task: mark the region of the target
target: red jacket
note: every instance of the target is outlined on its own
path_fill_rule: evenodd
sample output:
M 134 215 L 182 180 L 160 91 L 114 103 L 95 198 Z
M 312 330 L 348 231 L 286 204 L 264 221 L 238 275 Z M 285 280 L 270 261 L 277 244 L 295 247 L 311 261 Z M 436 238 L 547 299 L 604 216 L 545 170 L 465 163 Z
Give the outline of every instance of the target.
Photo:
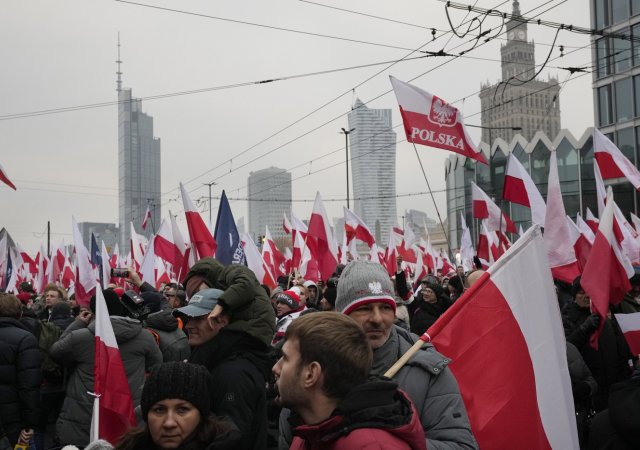
M 340 404 L 329 418 L 317 425 L 299 425 L 293 429 L 294 436 L 290 450 L 378 450 L 426 450 L 426 440 L 419 416 L 411 402 L 402 391 L 398 390 L 395 381 L 373 381 L 354 388 Z

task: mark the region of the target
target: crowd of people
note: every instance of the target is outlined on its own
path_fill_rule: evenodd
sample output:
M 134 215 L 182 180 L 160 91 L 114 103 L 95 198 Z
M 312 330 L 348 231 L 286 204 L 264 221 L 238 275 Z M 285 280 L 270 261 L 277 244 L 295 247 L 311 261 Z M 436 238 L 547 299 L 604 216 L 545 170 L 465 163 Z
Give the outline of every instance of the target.
M 326 280 L 306 280 L 293 276 L 280 278 L 276 288 L 260 285 L 254 273 L 243 265 L 224 265 L 210 257 L 196 262 L 182 281 L 155 287 L 145 282 L 131 269 L 123 287 L 108 285 L 103 294 L 127 378 L 138 423 L 115 442 L 91 441 L 93 395 L 96 297 L 83 306 L 54 283 L 37 294 L 29 283 L 22 283 L 18 293 L 0 293 L 0 450 L 18 447 L 36 449 L 276 449 L 474 449 L 478 447 L 456 379 L 448 367 L 451 359 L 426 342 L 391 378 L 384 375 L 484 272 L 480 270 L 430 274 L 411 286 L 401 257 L 392 278 L 380 263 L 353 260 Z M 556 284 L 567 344 L 567 358 L 581 449 L 632 449 L 640 442 L 640 372 L 615 319 L 607 318 L 603 325 L 590 311 L 589 299 L 577 278 L 571 286 Z M 632 279 L 633 288 L 618 307 L 626 312 L 640 312 L 640 275 Z M 588 343 L 592 333 L 602 327 L 597 351 Z

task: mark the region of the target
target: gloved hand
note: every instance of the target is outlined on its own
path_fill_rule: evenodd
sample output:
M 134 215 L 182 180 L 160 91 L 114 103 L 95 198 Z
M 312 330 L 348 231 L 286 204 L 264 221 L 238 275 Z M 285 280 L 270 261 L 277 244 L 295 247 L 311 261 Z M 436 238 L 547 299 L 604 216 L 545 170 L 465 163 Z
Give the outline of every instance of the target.
M 586 334 L 591 335 L 594 331 L 598 329 L 601 319 L 597 314 L 592 314 L 586 318 L 584 322 L 580 326 L 580 330 Z

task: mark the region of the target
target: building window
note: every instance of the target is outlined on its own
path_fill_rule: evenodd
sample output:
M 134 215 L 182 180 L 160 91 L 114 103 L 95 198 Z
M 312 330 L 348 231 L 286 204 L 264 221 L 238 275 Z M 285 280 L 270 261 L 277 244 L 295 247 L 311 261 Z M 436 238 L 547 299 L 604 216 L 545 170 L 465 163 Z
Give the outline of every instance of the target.
M 631 14 L 633 15 L 640 14 L 640 0 L 631 0 Z
M 634 66 L 640 65 L 640 24 L 637 24 L 631 28 L 631 39 L 633 47 L 633 53 L 632 51 L 633 60 L 632 62 Z M 638 39 L 639 40 L 633 43 L 634 39 Z M 640 3 L 640 0 L 637 1 Z
M 595 25 L 596 29 L 603 29 L 604 27 L 609 25 L 608 6 L 609 0 L 594 0 L 595 4 Z
M 629 18 L 629 0 L 611 0 L 612 20 L 612 24 L 618 23 L 624 20 Z
M 615 72 L 619 73 L 628 69 L 631 67 L 631 42 L 629 38 L 629 29 L 619 31 L 626 35 L 628 39 L 612 39 L 612 51 L 614 59 L 615 67 Z
M 598 88 L 598 104 L 599 122 L 599 126 L 604 126 L 612 123 L 612 119 L 611 96 L 611 85 L 606 85 Z
M 633 116 L 633 99 L 632 82 L 631 78 L 626 78 L 615 82 L 616 100 L 616 121 L 619 122 L 630 120 Z
M 616 138 L 616 145 L 625 156 L 633 163 L 635 163 L 635 144 L 634 127 L 629 127 L 618 131 Z

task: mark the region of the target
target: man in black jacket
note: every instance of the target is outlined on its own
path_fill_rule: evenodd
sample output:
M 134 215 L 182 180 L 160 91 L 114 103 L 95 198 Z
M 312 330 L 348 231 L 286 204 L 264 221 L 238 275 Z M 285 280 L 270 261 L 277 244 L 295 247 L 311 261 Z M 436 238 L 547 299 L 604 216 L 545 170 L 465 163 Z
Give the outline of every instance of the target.
M 29 441 L 33 434 L 33 427 L 38 424 L 39 391 L 41 380 L 41 359 L 37 341 L 34 335 L 18 320 L 21 315 L 21 302 L 12 294 L 0 293 L 0 422 L 11 444 L 15 445 L 20 437 L 23 441 Z

